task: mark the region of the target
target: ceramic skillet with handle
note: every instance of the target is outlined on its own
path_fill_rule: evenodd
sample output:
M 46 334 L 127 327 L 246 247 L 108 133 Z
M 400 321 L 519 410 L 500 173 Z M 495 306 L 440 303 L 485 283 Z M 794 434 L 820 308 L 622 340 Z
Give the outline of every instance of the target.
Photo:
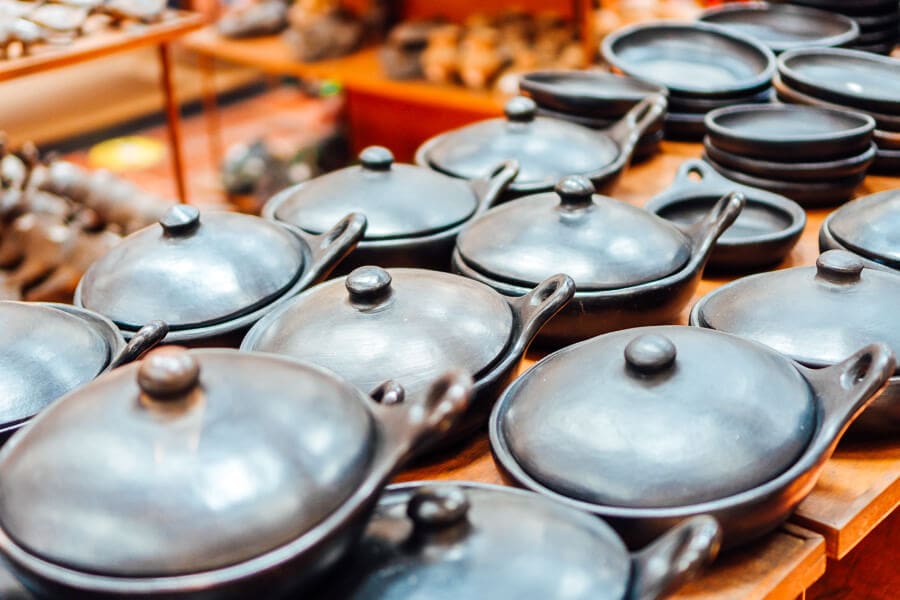
M 0 554 L 24 585 L 41 598 L 208 600 L 273 597 L 304 589 L 339 559 L 361 534 L 381 492 L 395 471 L 423 442 L 445 433 L 467 405 L 472 379 L 456 370 L 437 378 L 426 395 L 404 402 L 401 387 L 389 381 L 368 396 L 328 371 L 282 357 L 224 349 L 191 351 L 169 346 L 150 352 L 144 360 L 113 371 L 54 403 L 0 451 Z

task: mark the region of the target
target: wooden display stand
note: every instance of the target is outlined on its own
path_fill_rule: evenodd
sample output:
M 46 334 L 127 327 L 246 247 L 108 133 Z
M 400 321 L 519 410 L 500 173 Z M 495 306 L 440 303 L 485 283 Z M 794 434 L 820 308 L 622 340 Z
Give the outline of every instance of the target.
M 168 11 L 159 22 L 148 24 L 124 24 L 120 27 L 94 31 L 63 46 L 44 44 L 34 46 L 29 54 L 0 60 L 0 82 L 36 73 L 51 70 L 147 46 L 157 46 L 160 66 L 160 85 L 164 95 L 171 153 L 179 199 L 186 202 L 186 193 L 180 135 L 179 108 L 172 81 L 169 43 L 203 26 L 205 20 L 200 15 L 183 11 Z

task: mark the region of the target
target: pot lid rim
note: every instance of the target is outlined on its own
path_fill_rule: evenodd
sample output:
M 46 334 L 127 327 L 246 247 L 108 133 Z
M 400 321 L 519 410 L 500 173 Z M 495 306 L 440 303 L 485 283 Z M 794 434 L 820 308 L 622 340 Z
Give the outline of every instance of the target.
M 894 189 L 867 195 L 853 200 L 833 211 L 828 215 L 822 225 L 835 239 L 849 251 L 856 253 L 867 259 L 884 264 L 889 267 L 900 270 L 900 259 L 886 255 L 878 251 L 867 248 L 852 240 L 835 229 L 835 224 L 837 220 L 839 229 L 841 219 L 849 216 L 848 214 L 870 211 L 880 201 L 894 200 L 900 209 L 900 190 Z

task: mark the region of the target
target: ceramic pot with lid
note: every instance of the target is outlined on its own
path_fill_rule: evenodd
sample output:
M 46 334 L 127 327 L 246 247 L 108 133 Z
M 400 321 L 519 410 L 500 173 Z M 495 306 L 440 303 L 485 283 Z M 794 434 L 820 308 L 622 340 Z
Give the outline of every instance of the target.
M 692 296 L 717 238 L 735 221 L 745 202 L 739 192 L 725 196 L 696 223 L 685 229 L 641 209 L 595 193 L 594 187 L 587 178 L 577 176 L 564 178 L 553 193 L 535 194 L 492 209 L 473 221 L 459 235 L 453 257 L 454 270 L 509 296 L 520 296 L 549 275 L 561 270 L 575 281 L 576 292 L 572 301 L 541 330 L 540 342 L 550 345 L 564 345 L 612 330 L 673 321 Z
M 53 404 L 0 451 L 0 553 L 25 585 L 42 598 L 86 598 L 203 599 L 273 597 L 307 585 L 338 559 L 361 533 L 383 488 L 396 470 L 424 440 L 445 432 L 468 403 L 471 379 L 459 370 L 437 378 L 429 393 L 413 401 L 402 402 L 402 388 L 389 381 L 368 397 L 326 370 L 281 357 L 222 349 L 192 350 L 170 347 L 151 351 L 143 361 L 110 372 Z
M 815 267 L 800 267 L 759 274 L 737 280 L 706 295 L 693 306 L 690 317 L 690 324 L 734 334 L 762 343 L 808 367 L 818 369 L 833 365 L 855 349 L 867 344 L 883 342 L 896 351 L 900 348 L 900 322 L 897 318 L 897 307 L 900 302 L 900 275 L 884 267 L 870 268 L 859 258 L 848 252 L 834 250 L 820 254 Z M 851 433 L 869 436 L 879 434 L 900 435 L 900 373 L 895 373 L 877 399 L 854 424 Z
M 518 485 L 605 518 L 632 547 L 640 546 L 686 518 L 705 513 L 715 517 L 723 529 L 723 545 L 734 546 L 764 535 L 785 520 L 813 487 L 823 467 L 850 422 L 859 415 L 895 369 L 894 353 L 884 344 L 870 344 L 826 369 L 807 369 L 763 345 L 732 335 L 693 327 L 659 326 L 612 332 L 561 350 L 537 363 L 509 387 L 495 407 L 490 424 L 491 447 L 502 471 Z
M 515 160 L 520 170 L 508 189 L 509 197 L 548 191 L 563 177 L 569 175 L 582 175 L 590 179 L 599 190 L 611 185 L 627 166 L 636 145 L 646 129 L 666 111 L 666 98 L 654 93 L 638 103 L 621 119 L 606 130 L 595 130 L 569 122 L 537 115 L 537 106 L 531 98 L 520 96 L 509 101 L 505 108 L 505 117 L 482 121 L 444 133 L 425 142 L 416 153 L 416 163 L 462 179 L 476 179 L 482 177 L 502 161 Z
M 30 419 L 67 393 L 86 384 L 101 374 L 132 361 L 154 346 L 166 335 L 167 328 L 164 322 L 152 322 L 141 328 L 127 344 L 118 329 L 108 319 L 90 311 L 63 304 L 32 302 L 0 301 L 0 427 L 0 445 L 27 423 Z
M 466 482 L 425 482 L 390 486 L 383 495 L 361 543 L 341 566 L 341 576 L 317 596 L 334 600 L 405 600 L 423 598 L 434 600 L 478 599 L 507 600 L 652 600 L 665 597 L 698 573 L 717 553 L 720 529 L 712 517 L 698 516 L 661 536 L 645 549 L 631 555 L 614 531 L 600 519 L 528 492 L 507 487 Z
M 279 303 L 324 278 L 353 249 L 365 230 L 366 218 L 358 214 L 347 215 L 325 233 L 314 235 L 250 215 L 212 211 L 201 214 L 193 205 L 175 205 L 157 223 L 131 234 L 90 267 L 79 282 L 74 299 L 75 305 L 96 311 L 113 321 L 128 339 L 141 324 L 153 319 L 165 320 L 170 329 L 165 341 L 205 345 L 237 345 L 231 337 L 240 334 Z
M 452 368 L 464 369 L 475 380 L 471 405 L 451 439 L 484 425 L 497 394 L 511 381 L 531 341 L 544 324 L 568 302 L 576 290 L 573 281 L 565 275 L 552 275 L 519 298 L 507 298 L 485 285 L 457 275 L 419 269 L 385 269 L 369 266 L 356 269 L 345 278 L 332 280 L 309 289 L 258 322 L 246 335 L 240 349 L 285 355 L 325 367 L 350 381 L 365 393 L 387 378 L 399 382 L 410 396 L 422 395 L 433 377 Z
M 848 203 L 828 216 L 820 229 L 819 242 L 822 252 L 833 249 L 845 250 L 856 254 L 863 263 L 872 268 L 888 267 L 900 272 L 900 190 L 891 190 L 857 199 Z
M 365 214 L 367 221 L 366 232 L 356 249 L 340 266 L 340 272 L 346 273 L 359 266 L 375 264 L 385 267 L 415 267 L 448 270 L 456 237 L 464 224 L 496 203 L 517 173 L 515 162 L 509 161 L 497 167 L 491 175 L 466 182 L 419 166 L 396 163 L 388 148 L 373 146 L 367 148 L 359 155 L 360 165 L 338 170 L 288 188 L 273 196 L 263 209 L 263 216 L 281 223 L 287 223 L 309 234 L 321 234 L 342 216 L 351 213 Z

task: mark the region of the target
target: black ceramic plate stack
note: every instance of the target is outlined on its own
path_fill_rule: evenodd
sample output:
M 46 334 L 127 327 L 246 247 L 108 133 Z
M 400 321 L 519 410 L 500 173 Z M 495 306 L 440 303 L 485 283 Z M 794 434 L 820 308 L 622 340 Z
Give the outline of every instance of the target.
M 707 136 L 704 140 L 704 159 L 722 175 L 737 182 L 785 196 L 806 207 L 830 206 L 846 201 L 864 178 L 876 155 L 876 146 L 872 143 L 875 121 L 867 115 L 847 110 L 785 105 L 756 106 L 747 105 L 730 107 L 713 111 L 706 116 Z
M 660 21 L 623 28 L 605 37 L 602 47 L 603 58 L 616 70 L 627 75 L 668 87 L 668 110 L 665 122 L 665 136 L 672 139 L 701 140 L 704 134 L 704 116 L 709 111 L 726 106 L 751 103 L 769 103 L 771 98 L 771 80 L 775 70 L 775 55 L 764 45 L 755 39 L 719 26 L 701 22 L 689 23 Z
M 778 58 L 778 71 L 774 82 L 778 98 L 781 102 L 809 105 L 864 113 L 873 118 L 876 124 L 874 139 L 877 146 L 876 158 L 870 169 L 873 173 L 900 174 L 900 60 L 855 50 L 832 48 L 795 50 L 786 52 Z
M 890 54 L 898 42 L 898 23 L 900 23 L 900 4 L 895 0 L 790 0 L 786 3 L 820 9 L 847 16 L 855 20 L 860 26 L 860 35 L 851 47 L 861 50 L 881 54 Z
M 565 120 L 594 129 L 607 129 L 619 120 L 640 101 L 652 94 L 667 95 L 667 90 L 663 87 L 633 78 L 601 71 L 548 70 L 529 73 L 522 77 L 519 84 L 521 93 L 531 97 L 539 107 L 538 115 Z M 650 124 L 635 148 L 631 161 L 641 161 L 655 154 L 663 137 L 663 116 Z

